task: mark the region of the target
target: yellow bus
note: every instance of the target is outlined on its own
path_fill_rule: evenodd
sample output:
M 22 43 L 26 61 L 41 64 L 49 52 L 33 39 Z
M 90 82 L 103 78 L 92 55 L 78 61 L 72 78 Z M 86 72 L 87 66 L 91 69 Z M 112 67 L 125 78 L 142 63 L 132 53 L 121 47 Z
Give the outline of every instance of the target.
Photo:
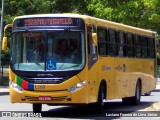
M 130 104 L 139 104 L 141 96 L 155 89 L 156 83 L 156 66 L 155 43 L 155 33 L 151 31 L 138 28 L 113 22 L 84 15 L 72 14 L 44 14 L 40 15 L 28 15 L 17 17 L 14 19 L 12 24 L 7 25 L 4 29 L 3 45 L 1 49 L 6 50 L 7 48 L 7 44 L 6 29 L 10 27 L 12 28 L 12 38 L 10 42 L 10 68 L 9 73 L 10 97 L 11 103 L 29 103 L 33 104 L 33 112 L 42 112 L 42 104 L 55 105 L 69 105 L 88 104 L 92 103 L 95 111 L 99 112 L 102 110 L 105 100 L 120 99 L 125 103 Z

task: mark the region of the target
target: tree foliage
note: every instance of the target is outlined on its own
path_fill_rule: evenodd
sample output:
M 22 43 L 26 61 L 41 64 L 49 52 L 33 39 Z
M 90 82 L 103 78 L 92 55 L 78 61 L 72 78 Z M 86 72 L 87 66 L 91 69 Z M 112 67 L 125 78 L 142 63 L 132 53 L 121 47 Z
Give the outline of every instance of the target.
M 11 23 L 15 16 L 17 16 L 31 14 L 49 13 L 50 12 L 49 10 L 50 4 L 49 6 L 48 1 L 44 0 L 21 0 L 23 1 L 17 0 L 11 0 L 6 2 L 5 1 L 4 8 L 4 15 L 5 13 L 4 21 L 6 24 Z
M 5 14 L 5 23 L 11 23 L 11 22 L 15 16 L 30 14 L 54 13 L 76 13 L 85 14 L 113 21 L 130 25 L 142 28 L 149 29 L 160 32 L 160 7 L 159 5 L 160 1 L 158 0 L 20 0 L 10 0 L 5 2 L 5 10 L 4 8 Z
M 113 21 L 130 25 L 142 28 L 149 29 L 160 32 L 159 28 L 160 24 L 159 25 L 160 21 L 160 7 L 159 5 L 160 1 L 158 0 L 111 0 L 113 1 L 105 0 L 89 0 L 88 10 L 93 11 L 95 16 L 98 17 L 105 19 L 107 19 Z

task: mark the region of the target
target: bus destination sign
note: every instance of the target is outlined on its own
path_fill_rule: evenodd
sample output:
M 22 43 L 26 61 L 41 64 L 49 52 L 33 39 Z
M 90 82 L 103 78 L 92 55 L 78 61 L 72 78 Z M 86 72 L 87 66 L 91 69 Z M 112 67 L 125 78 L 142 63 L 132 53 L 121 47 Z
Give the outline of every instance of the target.
M 18 19 L 17 22 L 17 27 L 33 26 L 79 26 L 79 19 L 77 18 L 25 18 L 21 19 Z

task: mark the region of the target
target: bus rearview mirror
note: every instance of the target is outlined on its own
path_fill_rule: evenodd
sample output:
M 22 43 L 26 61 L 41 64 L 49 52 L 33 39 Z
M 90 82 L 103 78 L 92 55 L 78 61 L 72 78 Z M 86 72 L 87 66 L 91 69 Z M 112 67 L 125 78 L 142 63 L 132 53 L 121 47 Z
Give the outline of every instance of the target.
M 2 50 L 5 51 L 7 50 L 7 37 L 3 37 L 2 44 Z
M 97 33 L 92 33 L 92 38 L 94 46 L 97 46 Z

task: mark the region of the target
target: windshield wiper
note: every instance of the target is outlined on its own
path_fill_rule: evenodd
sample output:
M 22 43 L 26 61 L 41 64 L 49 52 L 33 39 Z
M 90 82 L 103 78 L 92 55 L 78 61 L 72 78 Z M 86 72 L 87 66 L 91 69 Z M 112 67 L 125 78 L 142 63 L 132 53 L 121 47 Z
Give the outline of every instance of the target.
M 79 67 L 81 65 L 79 64 L 75 65 L 74 65 L 61 69 L 63 70 L 68 69 L 74 67 Z
M 43 69 L 41 70 L 44 70 L 43 66 L 39 65 L 41 64 L 37 62 L 34 63 L 39 66 L 41 68 Z
M 59 70 L 63 67 L 64 63 L 59 67 L 58 71 Z

